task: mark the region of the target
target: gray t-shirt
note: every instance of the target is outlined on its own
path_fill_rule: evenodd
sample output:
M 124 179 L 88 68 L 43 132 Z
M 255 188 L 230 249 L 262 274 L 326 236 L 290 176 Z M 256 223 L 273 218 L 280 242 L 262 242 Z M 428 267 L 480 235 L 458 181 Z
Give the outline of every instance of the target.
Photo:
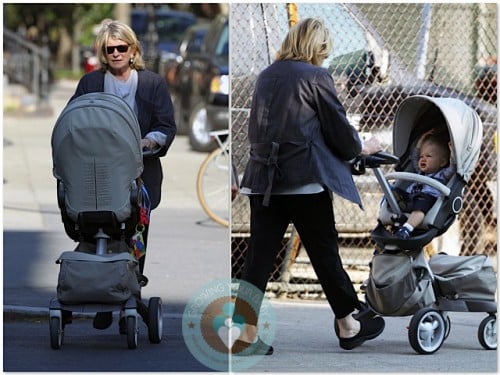
M 138 74 L 136 70 L 132 68 L 129 78 L 125 81 L 120 80 L 107 70 L 104 80 L 104 92 L 115 95 L 121 98 L 133 109 L 134 113 L 138 116 L 138 107 L 135 99 L 138 83 Z M 146 137 L 152 139 L 160 146 L 166 145 L 166 135 L 158 131 L 154 131 L 147 134 Z

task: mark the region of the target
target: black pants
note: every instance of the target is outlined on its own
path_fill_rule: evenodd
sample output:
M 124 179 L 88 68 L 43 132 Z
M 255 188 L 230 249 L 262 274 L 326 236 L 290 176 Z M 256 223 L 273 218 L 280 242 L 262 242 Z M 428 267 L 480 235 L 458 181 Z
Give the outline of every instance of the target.
M 354 309 L 359 308 L 359 301 L 349 276 L 345 271 L 340 258 L 338 246 L 338 234 L 336 230 L 332 202 L 327 191 L 316 194 L 300 195 L 272 195 L 268 208 L 262 205 L 263 195 L 250 196 L 251 216 L 251 238 L 245 261 L 242 279 L 254 285 L 264 293 L 278 253 L 281 247 L 281 242 L 290 221 L 293 223 L 307 252 L 314 269 L 336 318 L 342 318 L 350 314 Z

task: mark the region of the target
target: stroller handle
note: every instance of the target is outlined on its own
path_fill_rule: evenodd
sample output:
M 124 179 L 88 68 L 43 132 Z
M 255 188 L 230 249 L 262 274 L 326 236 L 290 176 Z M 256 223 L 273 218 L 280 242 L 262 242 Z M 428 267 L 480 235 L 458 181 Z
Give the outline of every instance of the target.
M 151 158 L 155 157 L 155 155 L 159 154 L 162 149 L 162 147 L 158 147 L 154 149 L 150 148 L 143 148 L 142 153 L 143 158 Z
M 389 173 L 385 176 L 387 180 L 404 180 L 409 181 L 416 182 L 428 185 L 434 188 L 440 192 L 443 196 L 448 197 L 451 192 L 450 188 L 438 181 L 430 177 L 408 172 L 393 172 Z
M 369 168 L 376 168 L 380 166 L 381 165 L 385 165 L 396 164 L 399 162 L 399 158 L 396 156 L 390 153 L 382 151 L 378 151 L 378 152 L 364 156 L 365 162 L 365 166 Z

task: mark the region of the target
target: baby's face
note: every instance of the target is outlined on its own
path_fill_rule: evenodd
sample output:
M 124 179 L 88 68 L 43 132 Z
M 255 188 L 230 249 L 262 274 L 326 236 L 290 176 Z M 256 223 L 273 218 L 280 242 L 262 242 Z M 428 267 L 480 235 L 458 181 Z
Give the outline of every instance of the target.
M 429 142 L 425 142 L 420 149 L 420 153 L 418 165 L 420 170 L 424 173 L 434 173 L 443 167 L 446 166 L 447 162 L 443 156 L 442 150 L 436 144 Z

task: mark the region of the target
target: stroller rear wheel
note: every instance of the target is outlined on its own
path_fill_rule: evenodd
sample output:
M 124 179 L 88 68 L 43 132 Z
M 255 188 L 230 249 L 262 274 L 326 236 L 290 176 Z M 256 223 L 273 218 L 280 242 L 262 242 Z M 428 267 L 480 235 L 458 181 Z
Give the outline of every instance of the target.
M 437 351 L 441 346 L 445 338 L 447 329 L 444 317 L 441 312 L 432 308 L 423 308 L 416 313 L 412 318 L 410 322 L 408 334 L 410 343 L 413 349 L 420 354 L 431 354 Z
M 162 303 L 161 298 L 157 297 L 153 297 L 149 299 L 148 309 L 148 313 L 149 317 L 148 322 L 148 333 L 149 339 L 151 343 L 160 343 L 162 339 L 163 326 L 162 307 Z
M 63 343 L 64 331 L 62 327 L 62 321 L 61 317 L 57 316 L 51 316 L 49 325 L 50 331 L 50 336 L 51 348 L 54 349 L 59 349 L 61 348 Z
M 480 343 L 485 349 L 489 350 L 493 350 L 497 349 L 497 327 L 496 316 L 492 314 L 483 319 L 480 324 L 478 330 L 478 338 Z

